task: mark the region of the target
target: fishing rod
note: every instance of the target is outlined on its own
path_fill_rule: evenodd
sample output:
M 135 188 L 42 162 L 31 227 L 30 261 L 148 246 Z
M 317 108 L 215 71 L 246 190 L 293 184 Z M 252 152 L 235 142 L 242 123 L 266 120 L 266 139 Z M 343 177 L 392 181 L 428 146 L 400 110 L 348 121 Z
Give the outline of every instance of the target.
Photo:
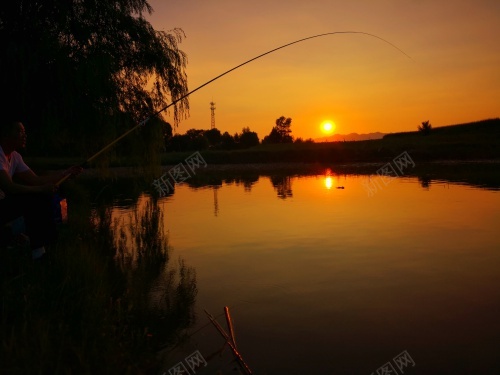
M 151 118 L 156 116 L 170 107 L 197 91 L 218 79 L 235 70 L 249 63 L 274 52 L 292 45 L 308 40 L 329 35 L 342 34 L 360 34 L 376 38 L 388 44 L 403 54 L 410 59 L 413 59 L 411 57 L 398 47 L 385 39 L 370 33 L 359 31 L 338 31 L 334 32 L 331 32 L 319 34 L 299 39 L 285 44 L 261 54 L 246 61 L 220 74 L 180 97 L 174 100 L 169 104 L 158 110 L 140 122 L 90 157 L 79 166 L 83 167 L 88 164 L 97 157 L 109 149 L 121 140 L 138 128 L 145 125 Z M 59 180 L 56 184 L 57 187 L 72 175 L 70 173 Z

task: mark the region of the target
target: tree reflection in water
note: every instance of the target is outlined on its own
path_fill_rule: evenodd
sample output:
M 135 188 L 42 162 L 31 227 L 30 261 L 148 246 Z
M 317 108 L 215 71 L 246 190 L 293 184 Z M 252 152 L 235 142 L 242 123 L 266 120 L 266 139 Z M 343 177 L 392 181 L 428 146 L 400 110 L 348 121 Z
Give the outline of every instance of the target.
M 291 176 L 271 176 L 270 179 L 273 186 L 276 189 L 278 197 L 282 199 L 285 199 L 293 196 L 292 191 L 292 189 Z
M 154 373 L 158 366 L 157 354 L 160 349 L 176 342 L 179 335 L 194 322 L 194 303 L 197 292 L 195 271 L 181 260 L 172 263 L 167 235 L 163 232 L 163 217 L 154 198 L 143 199 L 133 213 L 113 220 L 115 210 L 111 201 L 91 205 L 86 193 L 77 190 L 69 192 L 68 200 L 69 204 L 68 223 L 61 228 L 58 241 L 50 250 L 51 260 L 36 265 L 18 249 L 10 250 L 9 264 L 1 268 L 0 333 L 2 348 L 0 359 L 2 371 L 9 374 L 118 373 Z M 13 272 L 2 272 L 8 265 Z M 2 251 L 2 264 L 7 260 Z
M 197 291 L 195 270 L 187 266 L 183 260 L 179 258 L 176 264 L 171 264 L 169 243 L 168 238 L 164 232 L 163 215 L 155 198 L 149 198 L 128 216 L 117 218 L 111 224 L 111 210 L 106 210 L 104 220 L 108 222 L 113 242 L 115 266 L 123 276 L 123 283 L 122 292 L 114 302 L 119 304 L 126 299 L 129 311 L 133 313 L 128 316 L 131 325 L 136 326 L 139 334 L 145 335 L 146 339 L 144 343 L 150 349 L 157 350 L 171 343 L 181 330 L 189 327 L 194 321 L 194 313 L 193 308 Z

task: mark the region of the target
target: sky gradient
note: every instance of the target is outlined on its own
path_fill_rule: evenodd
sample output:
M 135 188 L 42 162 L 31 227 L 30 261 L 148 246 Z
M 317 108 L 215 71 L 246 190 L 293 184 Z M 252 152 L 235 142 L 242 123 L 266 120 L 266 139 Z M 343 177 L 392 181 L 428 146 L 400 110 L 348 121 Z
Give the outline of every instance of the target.
M 465 1 L 423 0 L 352 0 L 348 1 L 326 0 L 255 0 L 251 2 L 238 0 L 182 1 L 149 0 L 154 12 L 146 17 L 156 30 L 182 29 L 186 36 L 179 46 L 188 56 L 187 70 L 190 91 L 222 73 L 258 55 L 287 43 L 313 35 L 339 31 L 358 31 L 373 34 L 395 45 L 409 55 L 411 59 L 393 47 L 376 38 L 358 34 L 331 35 L 302 42 L 267 55 L 236 70 L 190 95 L 190 115 L 174 131 L 181 134 L 191 128 L 210 129 L 211 121 L 210 101 L 216 102 L 215 125 L 222 132 L 239 133 L 245 126 L 258 133 L 260 140 L 269 133 L 279 116 L 292 117 L 292 136 L 306 139 L 326 136 L 320 128 L 323 121 L 333 121 L 339 134 L 357 133 L 411 131 L 428 119 L 434 127 L 500 117 L 500 0 Z M 166 120 L 173 122 L 171 114 L 167 113 Z

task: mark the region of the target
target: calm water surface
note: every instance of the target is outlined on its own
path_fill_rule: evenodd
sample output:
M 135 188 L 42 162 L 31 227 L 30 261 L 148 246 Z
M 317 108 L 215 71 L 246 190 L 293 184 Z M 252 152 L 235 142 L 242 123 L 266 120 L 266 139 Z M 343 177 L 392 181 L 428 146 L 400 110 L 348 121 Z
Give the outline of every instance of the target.
M 183 350 L 167 353 L 164 372 L 197 349 L 206 358 L 220 347 L 218 333 L 208 320 L 204 310 L 217 317 L 224 328 L 223 306 L 229 306 L 234 323 L 238 348 L 254 374 L 500 374 L 500 191 L 438 181 L 427 186 L 416 178 L 393 178 L 386 186 L 378 180 L 378 191 L 367 191 L 368 176 L 324 176 L 261 177 L 250 183 L 226 183 L 196 188 L 183 184 L 177 184 L 174 195 L 159 199 L 174 258 L 180 257 L 196 270 L 198 291 L 196 303 L 197 321 L 190 331 L 191 338 Z M 398 361 L 396 357 L 403 352 L 407 362 Z

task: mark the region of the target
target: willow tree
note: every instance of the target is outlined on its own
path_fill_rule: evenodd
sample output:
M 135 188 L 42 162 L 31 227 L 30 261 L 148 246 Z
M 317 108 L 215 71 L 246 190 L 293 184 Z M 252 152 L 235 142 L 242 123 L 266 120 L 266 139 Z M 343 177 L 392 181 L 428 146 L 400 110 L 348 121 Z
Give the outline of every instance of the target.
M 186 72 L 187 56 L 178 48 L 185 34 L 180 28 L 167 32 L 155 30 L 144 16 L 154 11 L 146 0 L 109 0 L 105 1 L 85 0 L 9 0 L 0 4 L 0 84 L 3 90 L 2 115 L 20 118 L 37 140 L 36 144 L 27 140 L 34 153 L 88 155 L 140 121 L 188 92 Z M 163 112 L 140 132 L 140 138 L 134 137 L 135 143 L 163 145 L 164 121 Z M 189 104 L 186 98 L 171 107 L 175 125 L 189 114 Z

